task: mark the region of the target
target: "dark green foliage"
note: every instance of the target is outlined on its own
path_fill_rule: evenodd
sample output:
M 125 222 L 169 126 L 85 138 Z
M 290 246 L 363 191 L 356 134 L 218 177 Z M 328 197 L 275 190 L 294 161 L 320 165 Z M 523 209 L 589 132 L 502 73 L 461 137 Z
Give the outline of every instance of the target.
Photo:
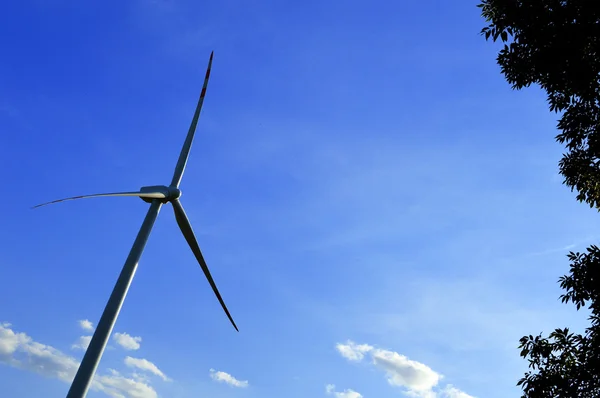
M 567 185 L 578 192 L 577 200 L 586 202 L 595 208 L 600 208 L 600 44 L 600 3 L 595 0 L 568 1 L 563 0 L 485 0 L 480 5 L 483 16 L 490 24 L 481 30 L 486 38 L 501 39 L 504 45 L 497 58 L 501 71 L 513 88 L 520 89 L 536 83 L 547 92 L 550 110 L 563 113 L 558 125 L 561 132 L 555 139 L 567 147 L 568 151 L 560 162 L 560 171 Z
M 600 211 L 600 0 L 483 0 L 478 6 L 489 25 L 481 30 L 486 39 L 499 40 L 504 44 L 497 57 L 497 61 L 506 80 L 517 90 L 536 84 L 546 91 L 550 110 L 559 114 L 557 141 L 566 146 L 566 152 L 558 164 L 566 185 L 577 192 L 577 199 Z M 528 359 L 530 370 L 519 382 L 525 397 L 600 397 L 600 250 L 592 245 L 585 253 L 570 253 L 568 257 L 571 263 L 569 275 L 560 278 L 560 286 L 567 292 L 560 297 L 564 303 L 572 302 L 579 309 L 586 306 L 590 311 L 590 325 L 583 335 L 573 334 L 567 329 L 557 329 L 546 338 L 540 336 L 525 336 L 520 340 L 521 356 Z
M 588 307 L 591 311 L 590 320 L 591 324 L 585 331 L 584 335 L 570 333 L 568 329 L 557 329 L 546 338 L 540 336 L 525 336 L 520 340 L 521 356 L 528 359 L 531 370 L 517 383 L 522 387 L 525 397 L 590 397 L 600 397 L 600 299 L 600 249 L 593 245 L 587 249 L 587 253 L 569 253 L 568 257 L 571 262 L 570 274 L 560 278 L 560 287 L 566 291 L 560 298 L 562 302 L 575 304 L 576 308 Z

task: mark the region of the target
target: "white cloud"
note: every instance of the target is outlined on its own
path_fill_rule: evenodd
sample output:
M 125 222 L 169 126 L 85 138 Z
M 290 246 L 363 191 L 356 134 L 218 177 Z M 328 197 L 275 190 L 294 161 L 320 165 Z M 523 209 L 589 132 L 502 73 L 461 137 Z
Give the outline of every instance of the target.
M 129 367 L 136 368 L 144 371 L 149 372 L 161 378 L 165 381 L 169 381 L 170 379 L 153 363 L 145 359 L 141 358 L 134 358 L 127 356 L 123 362 Z
M 405 356 L 391 351 L 377 349 L 372 351 L 372 359 L 374 364 L 386 372 L 387 379 L 389 384 L 396 386 L 403 387 L 410 391 L 426 396 L 427 392 L 437 385 L 442 376 L 424 364 L 409 359 Z
M 336 348 L 341 355 L 345 358 L 351 361 L 360 361 L 365 357 L 363 356 L 374 348 L 366 344 L 358 345 L 351 341 L 347 341 L 347 344 L 337 344 Z
M 449 384 L 439 391 L 441 395 L 437 395 L 436 391 L 439 381 L 444 377 L 433 370 L 425 364 L 412 360 L 405 356 L 393 351 L 375 348 L 366 344 L 359 345 L 349 340 L 346 344 L 337 344 L 336 347 L 339 353 L 345 358 L 351 361 L 361 361 L 367 353 L 371 355 L 372 364 L 384 372 L 390 385 L 403 388 L 409 396 L 421 398 L 434 398 L 437 396 L 440 398 L 474 398 Z M 359 398 L 359 395 L 336 395 L 337 398 Z M 333 393 L 334 386 L 329 384 L 326 388 L 328 393 Z
M 14 331 L 9 323 L 0 323 L 0 362 L 15 368 L 39 374 L 46 377 L 60 380 L 67 383 L 72 381 L 79 366 L 79 362 L 74 358 L 51 346 L 34 341 L 31 337 L 24 333 Z M 128 378 L 113 370 L 109 370 L 108 374 L 103 375 L 97 374 L 94 379 L 91 386 L 93 390 L 99 391 L 113 398 L 157 398 L 158 394 L 153 387 L 149 385 L 147 381 L 138 377 Z
M 80 327 L 84 330 L 89 331 L 93 331 L 94 329 L 93 323 L 90 321 L 86 319 L 84 320 L 79 320 L 78 323 Z
M 11 356 L 16 350 L 19 345 L 24 341 L 26 336 L 22 334 L 17 334 L 13 332 L 10 328 L 12 324 L 6 323 L 2 323 L 0 326 L 0 360 L 5 357 Z
M 225 372 L 220 371 L 216 371 L 213 369 L 209 369 L 210 377 L 214 380 L 219 382 L 223 382 L 232 386 L 240 388 L 248 387 L 248 381 L 241 381 L 237 379 L 231 375 Z
M 79 365 L 76 359 L 66 355 L 54 348 L 34 341 L 29 336 L 24 333 L 16 332 L 12 329 L 10 324 L 5 323 L 0 325 L 0 361 L 13 367 L 37 373 L 47 377 L 55 378 L 67 382 L 71 381 L 75 374 Z
M 80 336 L 78 340 L 70 347 L 73 349 L 86 350 L 88 347 L 91 340 L 92 336 Z
M 140 343 L 143 339 L 140 337 L 134 337 L 126 333 L 115 333 L 113 336 L 113 340 L 123 348 L 127 350 L 138 350 L 140 347 Z
M 362 398 L 363 396 L 359 393 L 351 389 L 347 389 L 342 392 L 336 392 L 335 389 L 335 385 L 329 383 L 326 387 L 326 393 L 330 395 L 332 395 L 337 398 Z
M 123 376 L 118 372 L 114 370 L 110 370 L 110 375 L 96 376 L 94 385 L 95 389 L 103 392 L 113 398 L 123 398 L 127 397 L 134 398 L 157 398 L 158 396 L 157 392 L 146 381 L 133 378 L 128 378 Z

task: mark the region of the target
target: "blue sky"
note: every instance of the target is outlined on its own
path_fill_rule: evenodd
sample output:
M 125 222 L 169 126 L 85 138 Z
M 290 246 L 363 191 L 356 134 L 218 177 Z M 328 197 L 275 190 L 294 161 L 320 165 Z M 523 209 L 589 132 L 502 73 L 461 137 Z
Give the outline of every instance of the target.
M 181 186 L 183 202 L 217 284 L 241 331 L 237 334 L 226 319 L 177 227 L 169 204 L 160 213 L 89 397 L 258 398 L 290 397 L 372 398 L 414 396 L 425 398 L 508 397 L 520 393 L 515 384 L 527 367 L 516 349 L 519 337 L 566 326 L 583 328 L 586 315 L 559 303 L 557 278 L 568 270 L 565 254 L 598 240 L 594 211 L 576 201 L 556 172 L 562 148 L 553 142 L 556 115 L 550 114 L 539 89 L 512 92 L 495 64 L 496 48 L 477 34 L 483 26 L 475 2 L 415 1 L 194 2 L 189 0 L 73 1 L 24 0 L 7 4 L 0 18 L 0 163 L 6 195 L 2 195 L 0 322 L 0 384 L 3 397 L 64 396 L 83 351 L 79 348 L 96 324 L 148 207 L 137 198 L 86 199 L 33 210 L 29 206 L 57 198 L 88 193 L 135 190 L 144 185 L 168 184 L 192 116 L 210 51 L 215 50 L 212 74 L 191 157 Z

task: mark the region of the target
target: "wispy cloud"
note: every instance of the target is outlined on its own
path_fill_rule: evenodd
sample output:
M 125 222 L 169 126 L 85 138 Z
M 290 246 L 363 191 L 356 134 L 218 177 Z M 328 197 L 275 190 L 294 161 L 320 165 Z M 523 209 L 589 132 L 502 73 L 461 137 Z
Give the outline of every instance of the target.
M 153 374 L 160 377 L 165 381 L 171 380 L 152 362 L 142 358 L 134 358 L 127 356 L 123 362 L 129 367 L 136 368 Z
M 211 378 L 216 381 L 225 383 L 235 387 L 242 388 L 248 387 L 249 384 L 248 381 L 241 381 L 237 379 L 231 375 L 225 372 L 221 371 L 217 371 L 213 369 L 210 369 L 209 372 Z
M 119 345 L 123 348 L 127 350 L 139 350 L 142 339 L 141 337 L 134 337 L 126 333 L 115 333 L 113 336 L 113 340 Z
M 448 383 L 440 392 L 440 398 L 473 398 L 472 396 L 458 389 L 452 385 Z
M 580 247 L 585 244 L 588 244 L 598 239 L 598 236 L 588 236 L 582 239 L 576 241 L 572 243 L 559 247 L 544 249 L 546 250 L 534 251 L 523 255 L 523 258 L 542 256 L 546 256 L 546 255 L 558 253 L 562 253 L 566 254 L 566 252 L 576 248 Z
M 0 362 L 15 368 L 39 374 L 46 377 L 60 380 L 67 383 L 72 381 L 79 366 L 79 362 L 74 358 L 49 345 L 43 344 L 34 340 L 25 333 L 15 331 L 10 323 L 1 323 L 0 328 Z M 144 378 L 132 376 L 127 377 L 114 370 L 109 370 L 108 374 L 97 374 L 92 383 L 92 389 L 103 393 L 113 398 L 158 398 L 157 392 Z
M 393 351 L 376 348 L 370 345 L 364 344 L 359 345 L 351 341 L 344 343 L 338 343 L 336 346 L 337 351 L 345 358 L 350 361 L 357 362 L 361 361 L 367 354 L 370 355 L 372 365 L 383 371 L 388 383 L 392 386 L 403 388 L 404 392 L 415 397 L 424 398 L 435 398 L 438 391 L 450 398 L 472 398 L 471 396 L 450 385 L 445 386 L 441 391 L 437 387 L 443 376 L 424 364 L 410 359 L 403 355 Z
M 329 383 L 326 387 L 326 392 L 328 395 L 332 395 L 337 398 L 362 398 L 363 396 L 359 393 L 351 389 L 347 389 L 341 392 L 339 392 L 335 391 L 335 385 Z

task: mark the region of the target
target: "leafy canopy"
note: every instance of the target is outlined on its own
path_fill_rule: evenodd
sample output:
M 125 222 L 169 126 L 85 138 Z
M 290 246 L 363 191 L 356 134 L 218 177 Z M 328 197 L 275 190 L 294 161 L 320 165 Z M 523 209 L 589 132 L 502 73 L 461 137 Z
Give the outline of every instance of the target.
M 568 151 L 560 162 L 560 173 L 564 176 L 566 185 L 578 192 L 577 199 L 600 209 L 600 133 L 599 129 L 600 61 L 600 6 L 597 0 L 483 0 L 479 6 L 482 10 L 482 15 L 490 24 L 481 31 L 487 39 L 491 38 L 495 41 L 500 38 L 504 45 L 497 58 L 502 73 L 513 88 L 518 89 L 537 83 L 547 93 L 550 110 L 563 113 L 557 126 L 561 133 L 555 138 L 561 143 L 565 144 Z

